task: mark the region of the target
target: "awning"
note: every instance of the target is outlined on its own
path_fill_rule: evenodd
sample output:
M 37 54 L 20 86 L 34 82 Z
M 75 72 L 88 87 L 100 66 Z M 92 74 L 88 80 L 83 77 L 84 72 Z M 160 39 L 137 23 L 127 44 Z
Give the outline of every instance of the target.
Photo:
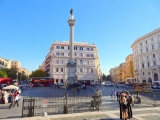
M 13 89 L 18 90 L 20 88 L 18 87 L 13 85 L 9 85 L 9 86 L 3 88 L 4 90 L 9 89 Z

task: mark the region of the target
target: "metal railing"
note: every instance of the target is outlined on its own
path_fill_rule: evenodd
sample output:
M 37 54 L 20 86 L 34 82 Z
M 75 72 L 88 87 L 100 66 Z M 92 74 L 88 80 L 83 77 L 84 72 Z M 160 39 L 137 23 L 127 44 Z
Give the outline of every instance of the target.
M 160 106 L 160 93 L 158 92 L 141 92 L 133 91 L 129 91 L 130 93 L 134 98 L 134 103 L 135 103 L 139 104 L 140 103 L 155 106 L 153 107 Z
M 101 100 L 100 96 L 96 96 L 80 97 L 68 97 L 67 93 L 64 97 L 47 98 L 33 97 L 23 97 L 22 110 L 22 117 L 42 116 L 44 113 L 45 112 L 49 115 L 60 114 L 77 113 L 91 111 L 99 111 L 100 109 Z M 44 100 L 47 101 L 47 104 L 43 105 L 43 102 Z

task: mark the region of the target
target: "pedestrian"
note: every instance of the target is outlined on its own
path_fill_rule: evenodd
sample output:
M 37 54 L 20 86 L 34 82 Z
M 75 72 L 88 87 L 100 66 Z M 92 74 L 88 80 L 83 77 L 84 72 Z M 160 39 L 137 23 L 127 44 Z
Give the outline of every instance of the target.
M 14 100 L 15 100 L 13 107 L 15 106 L 16 103 L 18 108 L 19 106 L 18 102 L 19 98 L 19 93 L 17 91 L 17 93 Z
M 113 96 L 113 92 L 112 89 L 110 93 L 112 99 Z
M 123 120 L 127 120 L 127 116 L 128 118 L 127 113 L 127 101 L 125 97 L 125 94 L 123 92 L 121 95 L 121 102 L 122 116 Z
M 114 90 L 113 94 L 114 92 L 114 98 L 116 98 L 116 90 Z
M 121 100 L 120 99 L 121 92 L 119 90 L 116 94 L 117 98 L 117 101 Z
M 117 94 L 118 92 L 117 99 L 119 104 L 120 114 L 120 119 L 122 119 L 122 110 L 121 99 L 121 95 L 123 92 L 118 91 Z
M 80 91 L 78 87 L 77 89 L 77 94 L 79 94 L 79 90 Z
M 131 105 L 133 102 L 133 97 L 132 99 L 133 95 L 132 97 L 128 91 L 126 93 L 127 105 L 128 119 L 132 118 L 133 117 L 132 114 L 132 109 Z

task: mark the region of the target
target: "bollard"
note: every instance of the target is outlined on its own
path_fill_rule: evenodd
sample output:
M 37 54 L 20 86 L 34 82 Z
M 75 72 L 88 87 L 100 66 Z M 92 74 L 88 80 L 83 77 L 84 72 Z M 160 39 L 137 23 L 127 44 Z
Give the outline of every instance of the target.
M 65 98 L 64 109 L 64 114 L 67 114 L 68 112 L 68 102 L 67 104 L 68 94 L 66 92 L 64 98 L 65 96 L 64 100 Z
M 47 116 L 47 112 L 44 112 L 43 115 L 45 118 Z

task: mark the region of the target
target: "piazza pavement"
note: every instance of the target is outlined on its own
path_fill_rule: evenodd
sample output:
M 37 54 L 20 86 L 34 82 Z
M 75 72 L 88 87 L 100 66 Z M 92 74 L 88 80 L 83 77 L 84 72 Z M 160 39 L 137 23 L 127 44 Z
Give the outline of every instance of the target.
M 98 89 L 102 91 L 102 105 L 99 112 L 88 112 L 80 113 L 66 114 L 50 115 L 43 117 L 45 116 L 27 117 L 21 118 L 22 112 L 22 102 L 23 96 L 27 96 L 44 97 L 57 97 L 64 96 L 65 93 L 68 93 L 70 97 L 71 95 L 72 97 L 72 91 L 67 89 L 68 90 L 53 88 L 55 87 L 35 87 L 29 88 L 26 90 L 22 91 L 22 97 L 20 101 L 19 102 L 20 106 L 18 107 L 16 106 L 10 109 L 9 108 L 9 103 L 7 104 L 0 104 L 0 119 L 9 120 L 56 120 L 119 120 L 119 105 L 116 99 L 117 98 L 111 98 L 110 95 L 110 91 L 113 90 L 117 90 L 115 91 L 121 90 L 125 90 L 125 87 L 116 88 L 115 86 L 109 87 L 97 85 L 96 88 L 88 88 L 84 90 L 80 90 L 80 92 L 78 96 L 82 96 L 93 95 L 95 90 Z M 154 107 L 150 105 L 141 103 L 142 104 L 135 104 L 132 108 L 133 114 L 133 118 L 130 120 L 160 120 L 160 107 Z M 131 89 L 133 88 L 128 88 Z

